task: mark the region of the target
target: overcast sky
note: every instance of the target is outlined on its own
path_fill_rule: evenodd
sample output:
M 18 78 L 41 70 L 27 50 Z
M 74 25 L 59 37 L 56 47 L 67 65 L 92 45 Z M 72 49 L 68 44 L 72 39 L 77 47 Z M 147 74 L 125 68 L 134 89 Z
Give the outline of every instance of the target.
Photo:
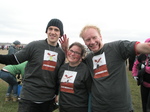
M 65 34 L 69 37 L 71 43 L 75 41 L 84 42 L 79 36 L 80 32 L 84 25 L 90 24 L 97 25 L 101 30 L 102 36 L 104 42 L 108 42 L 116 40 L 137 40 L 141 42 L 150 37 L 150 5 L 149 0 L 0 0 L 0 42 L 12 42 L 18 39 L 22 43 L 26 44 L 30 42 L 35 40 L 39 40 L 47 38 L 47 36 L 45 33 L 46 26 L 50 19 L 54 18 L 58 18 L 63 22 L 64 26 L 64 30 Z

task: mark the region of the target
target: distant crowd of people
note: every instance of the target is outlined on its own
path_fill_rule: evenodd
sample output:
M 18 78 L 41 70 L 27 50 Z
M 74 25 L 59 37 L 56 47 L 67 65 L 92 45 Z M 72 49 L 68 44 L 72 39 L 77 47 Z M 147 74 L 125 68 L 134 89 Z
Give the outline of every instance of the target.
M 13 96 L 16 96 L 16 89 L 17 82 L 15 76 L 17 74 L 23 74 L 22 88 L 19 103 L 18 112 L 52 112 L 55 108 L 56 104 L 59 104 L 59 112 L 134 112 L 130 90 L 126 73 L 126 60 L 132 57 L 132 64 L 130 70 L 131 70 L 135 79 L 140 80 L 141 89 L 142 101 L 143 112 L 150 112 L 150 100 L 149 96 L 150 82 L 150 66 L 149 62 L 150 46 L 150 39 L 146 40 L 144 44 L 137 41 L 120 40 L 107 43 L 103 43 L 102 39 L 103 40 L 100 29 L 97 26 L 89 25 L 84 26 L 79 35 L 83 40 L 85 44 L 90 51 L 86 56 L 85 51 L 84 45 L 78 42 L 75 42 L 69 45 L 69 39 L 66 34 L 64 34 L 63 24 L 61 20 L 54 18 L 49 21 L 46 27 L 45 32 L 48 38 L 31 42 L 28 44 L 18 52 L 18 49 L 12 50 L 13 47 L 9 49 L 15 52 L 5 55 L 0 55 L 0 64 L 8 65 L 0 71 L 0 75 L 2 79 L 9 83 L 9 88 L 6 94 L 8 101 L 11 93 L 10 89 L 13 88 Z M 7 66 L 15 67 L 19 66 L 17 72 L 13 71 L 9 71 Z M 11 77 L 10 82 L 8 81 L 6 76 Z M 16 42 L 19 46 L 19 44 L 17 40 Z

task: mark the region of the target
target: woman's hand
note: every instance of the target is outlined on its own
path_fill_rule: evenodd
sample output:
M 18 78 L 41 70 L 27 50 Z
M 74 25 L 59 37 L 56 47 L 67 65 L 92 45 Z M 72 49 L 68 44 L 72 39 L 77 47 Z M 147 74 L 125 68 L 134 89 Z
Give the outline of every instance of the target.
M 65 53 L 67 53 L 68 48 L 69 44 L 69 38 L 67 38 L 66 34 L 64 35 L 60 38 L 59 37 L 59 41 L 61 45 L 61 46 Z

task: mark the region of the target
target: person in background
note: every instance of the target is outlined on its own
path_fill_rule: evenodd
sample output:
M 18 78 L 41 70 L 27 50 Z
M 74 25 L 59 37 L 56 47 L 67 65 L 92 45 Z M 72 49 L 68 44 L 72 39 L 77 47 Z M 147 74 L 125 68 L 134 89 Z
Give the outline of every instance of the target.
M 60 71 L 59 69 L 58 75 L 60 83 L 59 102 L 59 111 L 62 112 L 88 112 L 88 105 L 89 97 L 91 86 L 92 79 L 89 71 L 86 65 L 82 62 L 82 58 L 83 58 L 85 53 L 85 49 L 83 45 L 82 44 L 78 42 L 75 42 L 71 44 L 67 52 L 67 58 L 68 62 L 61 66 Z
M 112 42 L 106 43 L 104 44 L 102 40 L 102 36 L 100 30 L 97 26 L 91 25 L 86 25 L 81 31 L 80 36 L 83 40 L 85 44 L 92 52 L 90 53 L 85 57 L 85 61 L 92 75 L 93 81 L 91 89 L 91 95 L 92 93 L 91 99 L 92 105 L 91 110 L 92 108 L 92 112 L 133 112 L 133 108 L 131 98 L 130 90 L 126 73 L 126 61 L 129 57 L 133 55 L 137 55 L 141 53 L 148 54 L 150 53 L 150 43 L 141 43 L 137 41 L 120 40 Z M 64 39 L 61 44 L 67 46 L 66 44 L 68 39 L 64 38 Z M 61 47 L 64 48 L 66 47 Z
M 0 72 L 0 78 L 8 83 L 9 85 L 8 89 L 6 94 L 5 101 L 10 101 L 11 99 L 15 102 L 18 100 L 18 94 L 17 96 L 18 88 L 18 83 L 16 77 L 17 74 L 21 74 L 23 78 L 24 72 L 24 70 L 27 63 L 27 61 L 26 61 L 22 63 L 17 65 L 8 65 L 2 68 Z M 13 93 L 11 96 L 12 91 Z M 11 97 L 12 95 L 12 98 Z
M 64 34 L 63 28 L 63 24 L 59 19 L 55 18 L 49 21 L 47 25 L 45 33 L 47 34 L 47 38 L 42 40 L 39 40 L 31 42 L 18 52 L 17 52 L 13 55 L 0 55 L 0 63 L 5 64 L 17 64 L 26 61 L 28 61 L 26 67 L 23 81 L 22 88 L 20 95 L 20 98 L 18 112 L 52 112 L 53 110 L 56 95 L 58 94 L 57 78 L 58 74 L 57 74 L 59 69 L 62 64 L 64 64 L 65 58 L 65 54 L 63 50 L 60 47 L 58 43 L 58 39 L 62 36 L 66 36 L 62 34 Z
M 135 62 L 134 63 L 132 70 L 132 75 L 137 82 L 139 86 L 140 84 L 140 89 L 142 102 L 142 106 L 143 112 L 150 112 L 150 54 L 140 54 L 137 58 Z M 145 40 L 145 43 L 150 43 L 150 38 L 149 38 Z
M 8 55 L 10 55 L 15 53 L 20 50 L 21 43 L 19 43 L 21 42 L 17 40 L 13 42 L 13 46 L 12 44 L 8 49 Z
M 13 98 L 12 96 L 13 100 L 13 101 L 17 101 L 17 97 L 16 92 L 17 92 L 18 84 L 16 79 L 13 79 L 13 83 L 11 82 L 12 83 L 7 83 L 9 84 L 8 89 L 7 93 L 8 92 L 6 95 L 5 101 L 9 101 L 11 99 L 11 95 L 10 94 L 13 89 L 14 96 L 13 94 Z M 14 54 L 20 50 L 21 42 L 17 40 L 13 42 L 13 45 L 9 46 L 8 47 L 8 55 Z M 19 75 L 20 77 L 20 74 L 16 74 L 14 75 Z M 9 75 L 8 78 L 10 77 Z

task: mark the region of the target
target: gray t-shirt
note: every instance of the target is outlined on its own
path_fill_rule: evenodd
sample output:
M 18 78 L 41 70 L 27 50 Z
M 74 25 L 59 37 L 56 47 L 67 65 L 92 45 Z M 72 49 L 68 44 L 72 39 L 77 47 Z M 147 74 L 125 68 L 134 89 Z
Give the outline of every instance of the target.
M 91 92 L 92 94 L 92 108 L 93 112 L 128 112 L 132 110 L 133 110 L 131 99 L 130 90 L 128 83 L 128 79 L 126 73 L 126 63 L 125 63 L 127 58 L 132 55 L 135 55 L 135 42 L 123 41 L 117 41 L 113 42 L 104 44 L 103 48 L 101 50 L 94 54 L 94 53 L 89 54 L 86 58 L 85 60 L 90 69 L 93 79 L 93 83 Z
M 55 48 L 55 46 L 50 46 L 47 42 L 46 40 L 38 40 L 40 41 L 35 41 L 30 43 L 24 48 L 15 54 L 16 58 L 20 63 L 26 61 L 27 59 L 28 63 L 26 66 L 23 82 L 23 85 L 21 93 L 21 98 L 23 99 L 30 100 L 36 102 L 42 102 L 46 101 L 51 100 L 54 98 L 56 91 L 58 88 L 56 87 L 57 79 L 57 75 L 59 67 L 63 64 L 65 59 L 65 55 L 63 51 L 60 48 L 58 44 Z
M 61 66 L 60 70 L 59 71 L 60 90 L 59 97 L 59 101 L 60 107 L 63 107 L 63 109 L 66 109 L 66 112 L 69 112 L 69 107 L 74 108 L 78 108 L 80 112 L 80 108 L 87 108 L 88 110 L 88 106 L 89 94 L 91 89 L 91 85 L 92 79 L 89 71 L 86 65 L 82 62 L 77 66 L 75 67 L 68 66 L 70 65 L 67 63 Z M 74 111 L 71 112 L 75 112 L 75 109 Z

